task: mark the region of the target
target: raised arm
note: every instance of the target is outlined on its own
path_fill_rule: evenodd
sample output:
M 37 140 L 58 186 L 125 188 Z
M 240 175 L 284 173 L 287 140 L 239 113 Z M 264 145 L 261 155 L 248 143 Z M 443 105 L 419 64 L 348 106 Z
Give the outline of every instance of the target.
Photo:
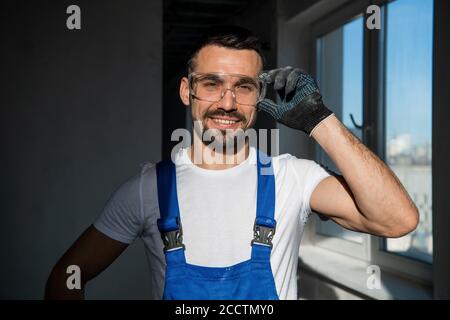
M 265 99 L 259 103 L 259 108 L 269 113 L 279 122 L 294 129 L 300 130 L 313 137 L 331 158 L 343 175 L 337 177 L 333 176 L 322 180 L 311 195 L 310 206 L 313 210 L 331 218 L 336 222 L 348 229 L 389 237 L 399 237 L 410 232 L 416 228 L 419 218 L 418 211 L 405 189 L 391 170 L 373 153 L 367 148 L 351 133 L 345 127 L 324 104 L 317 84 L 311 76 L 298 68 L 286 67 L 272 70 L 263 74 L 266 82 L 272 83 L 280 98 L 278 104 L 271 100 Z
M 328 216 L 341 225 L 349 229 L 387 237 L 400 237 L 410 232 L 416 228 L 418 221 L 418 212 L 415 205 L 402 185 L 390 168 L 365 146 L 333 115 L 328 118 L 315 128 L 312 135 L 330 157 L 343 175 L 336 177 L 332 176 L 323 180 L 316 188 L 311 196 L 310 205 L 313 210 Z

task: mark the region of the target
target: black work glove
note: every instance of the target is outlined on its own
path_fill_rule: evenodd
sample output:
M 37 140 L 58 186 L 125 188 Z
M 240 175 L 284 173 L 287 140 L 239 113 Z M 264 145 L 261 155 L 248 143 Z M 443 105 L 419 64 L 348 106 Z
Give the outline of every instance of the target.
M 310 135 L 313 129 L 323 120 L 334 113 L 323 104 L 319 89 L 314 79 L 300 69 L 291 67 L 285 67 L 276 69 L 263 73 L 262 77 L 266 83 L 272 83 L 281 100 L 281 104 L 277 104 L 269 99 L 264 99 L 258 103 L 258 108 L 267 112 L 275 119 L 279 122 L 291 128 L 298 129 Z

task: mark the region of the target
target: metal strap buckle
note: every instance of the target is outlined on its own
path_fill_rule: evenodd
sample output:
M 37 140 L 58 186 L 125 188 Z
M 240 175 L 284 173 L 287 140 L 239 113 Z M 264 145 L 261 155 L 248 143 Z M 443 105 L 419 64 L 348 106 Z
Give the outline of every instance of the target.
M 176 249 L 181 248 L 185 249 L 185 245 L 182 242 L 182 234 L 183 236 L 181 222 L 179 222 L 179 229 L 174 230 L 163 233 L 161 233 L 161 235 L 164 245 L 164 252 L 170 251 Z
M 275 227 L 271 228 L 266 226 L 256 224 L 256 222 L 255 221 L 254 228 L 254 238 L 251 242 L 252 246 L 254 243 L 267 246 L 269 246 L 271 249 L 273 245 L 272 240 L 275 233 Z

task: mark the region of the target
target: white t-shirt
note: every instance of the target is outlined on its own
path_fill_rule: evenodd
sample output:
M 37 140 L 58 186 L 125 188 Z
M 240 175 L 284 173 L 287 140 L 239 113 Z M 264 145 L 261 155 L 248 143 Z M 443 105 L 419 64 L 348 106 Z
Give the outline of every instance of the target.
M 187 263 L 204 266 L 215 267 L 229 266 L 250 259 L 251 253 L 250 243 L 253 238 L 253 229 L 256 213 L 257 176 L 256 165 L 256 150 L 251 148 L 248 159 L 233 168 L 221 170 L 210 170 L 201 168 L 193 164 L 187 154 L 186 149 L 180 149 L 175 157 L 178 199 L 183 230 L 183 242 L 186 247 L 185 253 Z M 289 154 L 273 157 L 276 191 L 275 218 L 277 224 L 270 261 L 279 299 L 297 299 L 297 268 L 299 247 L 305 223 L 311 212 L 309 204 L 310 196 L 319 182 L 330 174 L 314 161 L 299 159 Z M 164 286 L 165 260 L 162 241 L 156 222 L 160 215 L 159 211 L 156 181 L 156 165 L 146 163 L 139 174 L 125 183 L 115 192 L 94 224 L 97 229 L 111 238 L 124 243 L 130 243 L 140 237 L 144 243 L 151 274 L 152 299 L 161 299 Z

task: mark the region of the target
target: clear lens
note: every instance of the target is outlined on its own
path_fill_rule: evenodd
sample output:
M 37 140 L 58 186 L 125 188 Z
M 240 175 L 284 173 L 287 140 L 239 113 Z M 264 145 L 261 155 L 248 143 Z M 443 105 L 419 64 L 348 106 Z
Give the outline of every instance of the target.
M 216 102 L 220 101 L 228 90 L 232 91 L 236 101 L 239 104 L 255 106 L 263 97 L 265 90 L 265 83 L 260 79 L 255 79 L 247 76 L 216 73 L 191 73 L 189 79 L 191 92 L 194 96 L 196 98 L 203 101 Z

